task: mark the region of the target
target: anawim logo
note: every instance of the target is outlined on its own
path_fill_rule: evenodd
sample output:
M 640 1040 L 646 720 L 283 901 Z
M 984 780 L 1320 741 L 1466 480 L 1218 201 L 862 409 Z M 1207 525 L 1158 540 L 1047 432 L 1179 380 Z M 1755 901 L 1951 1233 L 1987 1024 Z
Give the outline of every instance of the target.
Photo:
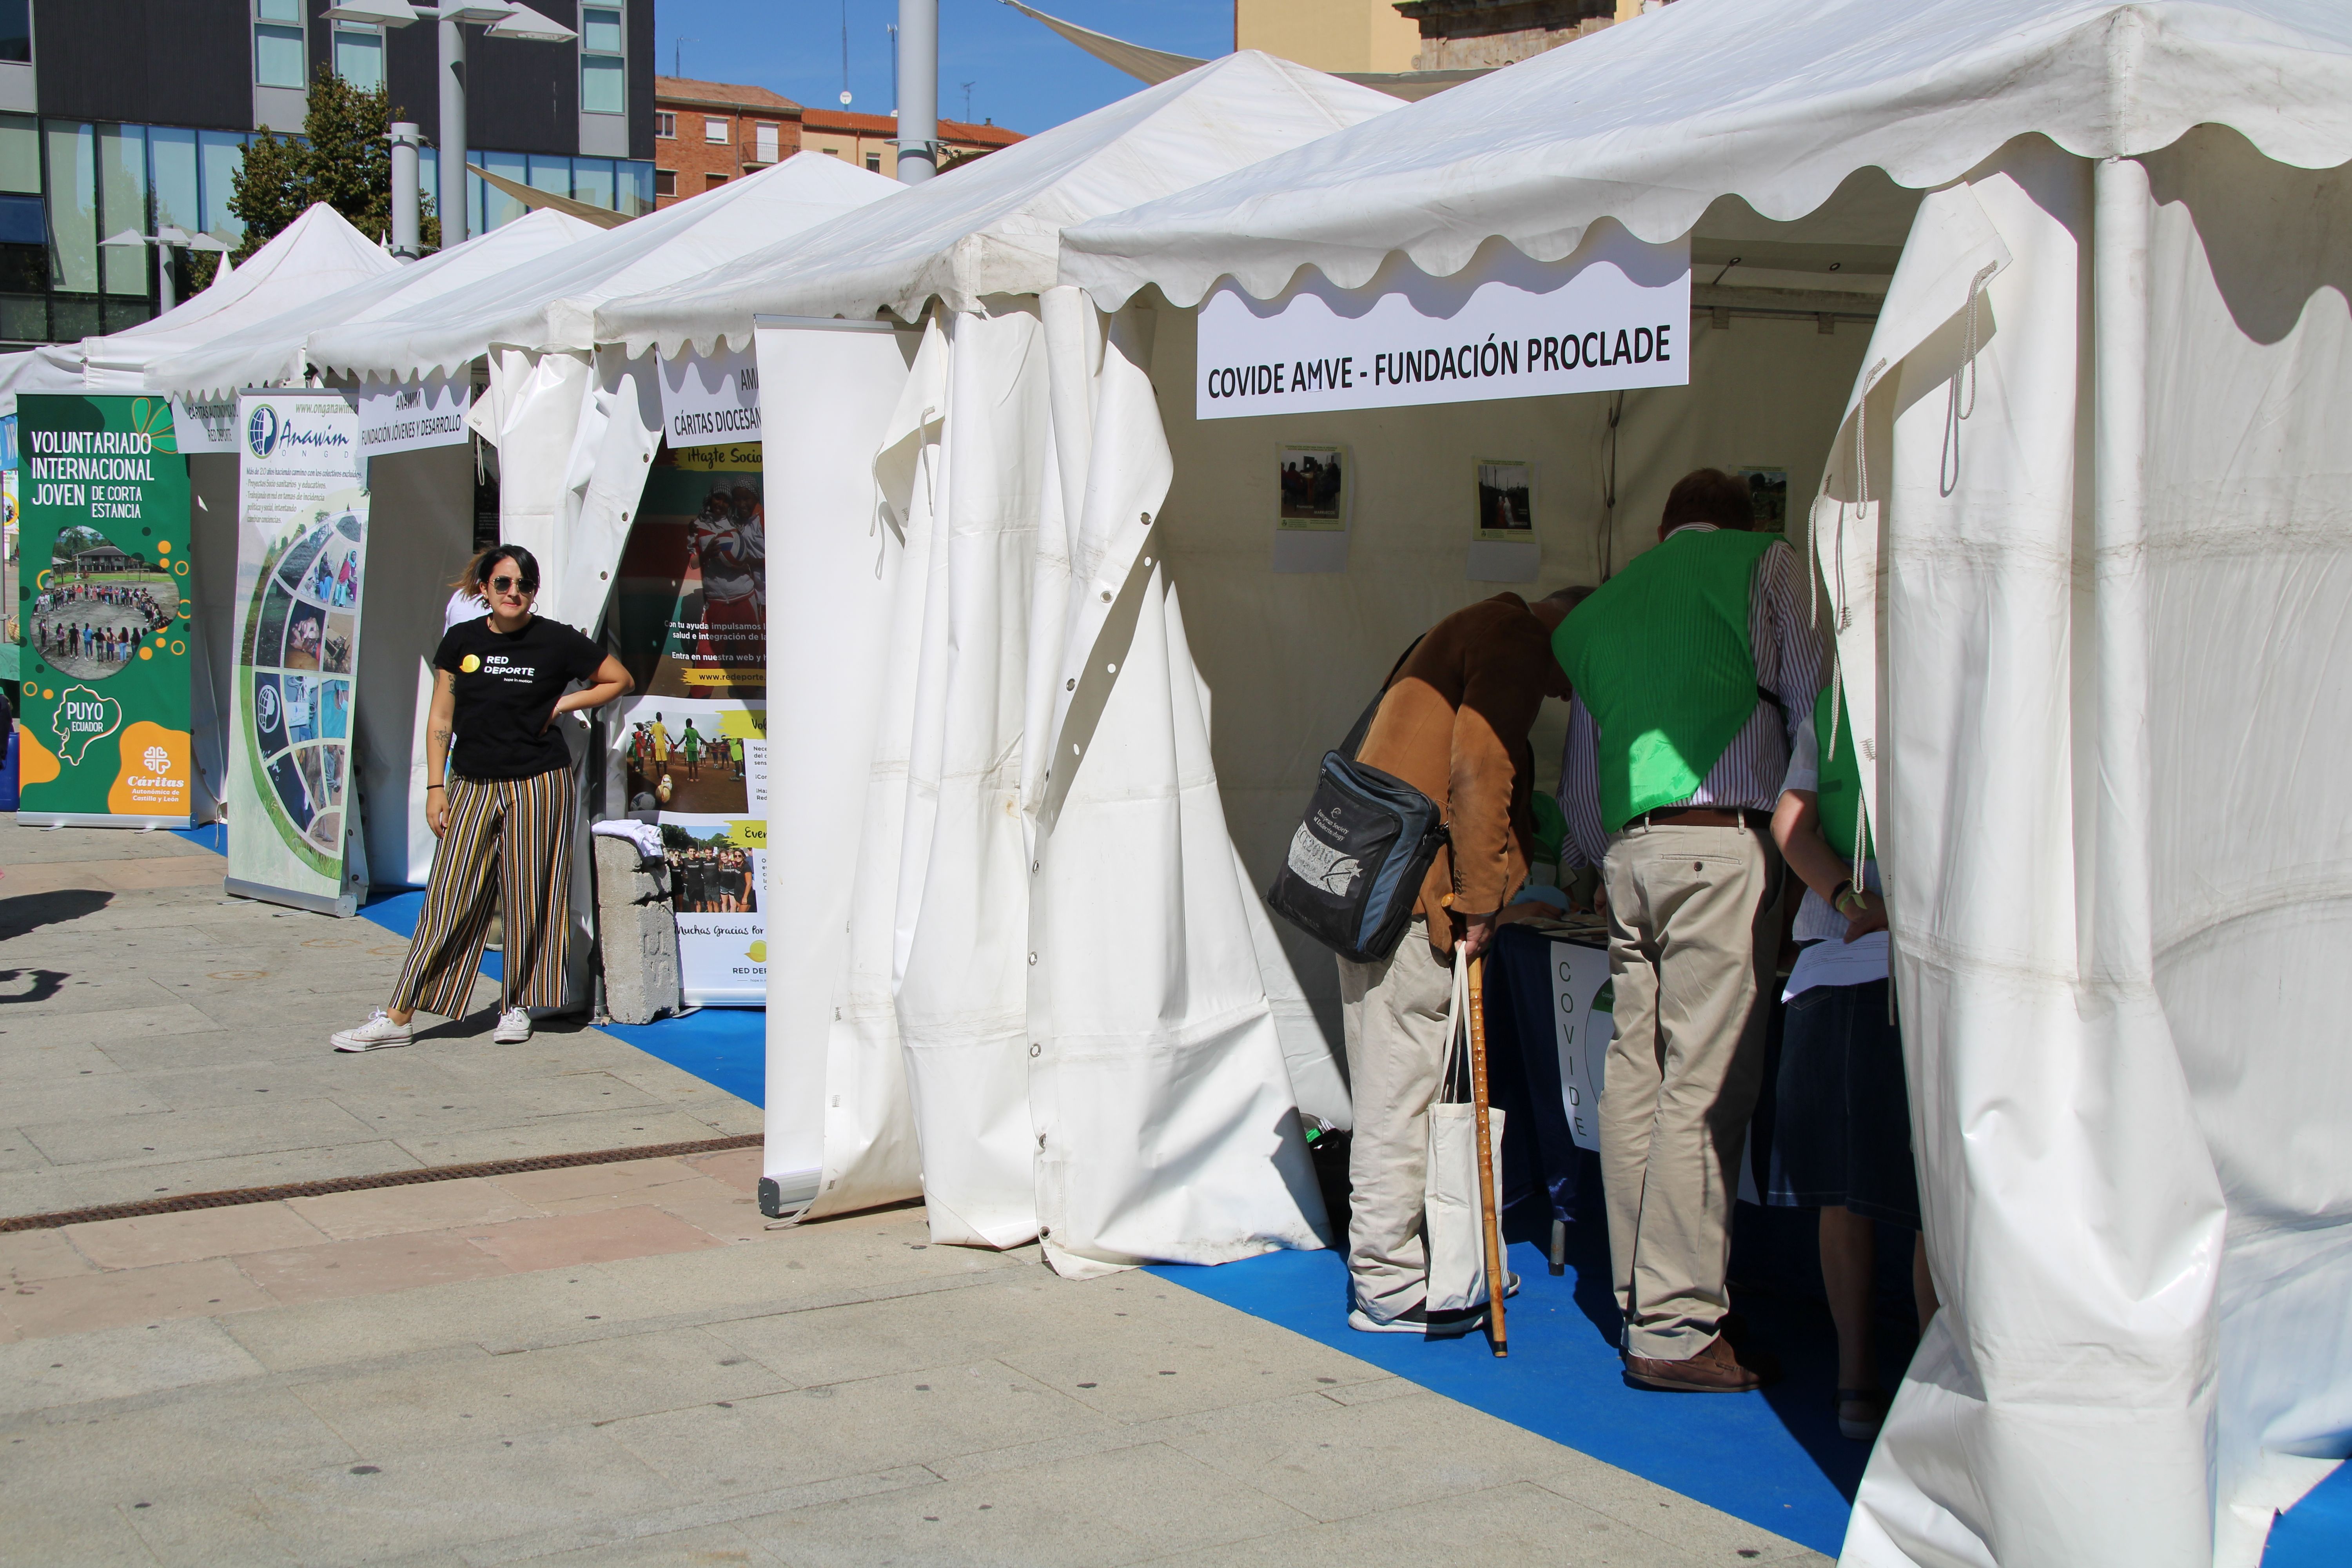
M 248 422 L 247 436 L 249 448 L 257 458 L 267 458 L 274 449 L 278 442 L 279 424 L 276 411 L 266 402 L 256 405 Z

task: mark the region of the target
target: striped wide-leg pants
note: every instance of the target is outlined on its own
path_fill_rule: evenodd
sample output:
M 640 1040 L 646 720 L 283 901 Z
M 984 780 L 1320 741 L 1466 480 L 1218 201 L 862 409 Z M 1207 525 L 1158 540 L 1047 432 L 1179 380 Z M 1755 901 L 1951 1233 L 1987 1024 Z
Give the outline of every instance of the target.
M 454 1017 L 464 1015 L 481 961 L 489 920 L 502 895 L 505 925 L 500 1008 L 562 1005 L 565 946 L 568 927 L 574 784 L 569 768 L 558 768 L 525 780 L 478 780 L 452 774 L 447 783 L 448 826 L 435 856 L 422 915 L 390 1005 Z

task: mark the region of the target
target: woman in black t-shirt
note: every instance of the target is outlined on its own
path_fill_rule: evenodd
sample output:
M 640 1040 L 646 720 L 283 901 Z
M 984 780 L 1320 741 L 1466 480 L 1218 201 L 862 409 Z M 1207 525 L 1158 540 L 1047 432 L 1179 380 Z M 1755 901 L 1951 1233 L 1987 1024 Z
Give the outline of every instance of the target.
M 442 843 L 435 858 L 419 926 L 389 1005 L 362 1026 L 332 1036 L 337 1050 L 360 1051 L 409 1044 L 413 1014 L 419 1008 L 452 1018 L 465 1013 L 493 909 L 502 903 L 506 921 L 498 1043 L 521 1043 L 531 1037 L 530 1007 L 562 1005 L 573 797 L 571 752 L 556 716 L 602 706 L 631 689 L 624 666 L 575 629 L 532 614 L 541 574 L 535 558 L 520 546 L 506 546 L 478 558 L 473 573 L 490 614 L 450 627 L 434 658 L 436 679 L 428 727 L 426 820 Z

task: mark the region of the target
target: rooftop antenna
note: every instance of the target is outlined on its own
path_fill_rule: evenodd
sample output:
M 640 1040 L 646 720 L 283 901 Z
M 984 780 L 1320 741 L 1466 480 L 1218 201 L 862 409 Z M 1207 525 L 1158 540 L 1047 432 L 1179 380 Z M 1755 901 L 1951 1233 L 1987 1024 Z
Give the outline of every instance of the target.
M 683 41 L 701 41 L 698 38 L 690 37 L 674 37 L 673 76 L 683 77 L 680 66 Z
M 966 122 L 970 124 L 971 110 L 971 95 L 975 84 L 972 80 L 961 83 L 965 100 Z

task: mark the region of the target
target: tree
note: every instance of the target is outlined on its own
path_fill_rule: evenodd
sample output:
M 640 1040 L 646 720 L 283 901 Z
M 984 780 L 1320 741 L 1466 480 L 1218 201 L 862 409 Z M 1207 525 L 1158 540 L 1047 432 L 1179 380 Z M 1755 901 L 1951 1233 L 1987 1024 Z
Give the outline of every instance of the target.
M 316 203 L 324 202 L 369 236 L 388 235 L 392 229 L 389 125 L 406 112 L 389 104 L 387 89 L 362 90 L 323 66 L 309 91 L 302 135 L 285 138 L 265 130 L 248 145 L 234 183 L 229 210 L 246 225 L 246 236 L 233 257 L 240 264 Z M 438 248 L 440 226 L 430 199 L 421 204 L 421 242 L 427 250 Z M 207 255 L 197 288 L 208 284 L 215 263 Z

